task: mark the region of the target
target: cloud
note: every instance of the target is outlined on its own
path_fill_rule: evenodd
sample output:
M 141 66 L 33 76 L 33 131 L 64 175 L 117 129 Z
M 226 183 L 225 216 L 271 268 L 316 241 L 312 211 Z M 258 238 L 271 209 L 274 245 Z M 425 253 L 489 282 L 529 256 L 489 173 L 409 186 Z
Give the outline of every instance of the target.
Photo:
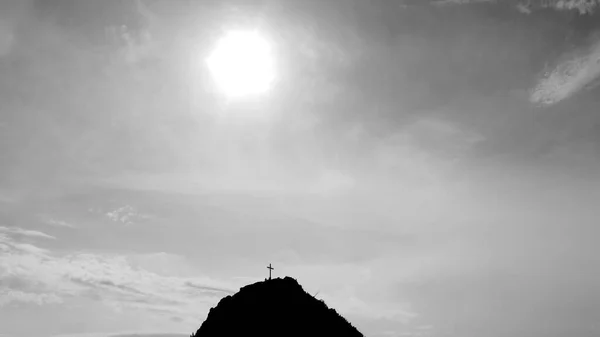
M 76 226 L 65 221 L 61 220 L 50 219 L 43 222 L 51 226 L 60 227 L 72 228 L 76 228 Z
M 132 224 L 134 223 L 129 220 L 131 219 L 137 215 L 137 213 L 133 207 L 128 205 L 121 207 L 112 211 L 107 212 L 106 215 L 111 221 L 116 222 L 120 222 L 126 224 Z
M 435 5 L 441 6 L 448 5 L 461 5 L 479 3 L 495 3 L 498 1 L 496 0 L 439 0 L 432 3 Z
M 0 226 L 0 232 L 2 232 L 19 235 L 24 236 L 40 238 L 48 239 L 52 239 L 53 240 L 57 238 L 39 231 L 31 230 L 24 229 L 16 227 L 8 227 Z
M 596 0 L 554 0 L 552 1 L 544 0 L 539 2 L 542 7 L 546 7 L 553 8 L 557 10 L 577 10 L 582 15 L 586 14 L 590 14 L 599 6 L 600 2 Z M 532 2 L 531 0 L 527 2 Z
M 530 8 L 526 4 L 520 3 L 516 5 L 516 9 L 520 12 L 524 14 L 531 14 L 532 12 Z
M 553 9 L 559 11 L 578 11 L 580 15 L 592 14 L 597 8 L 600 3 L 598 0 L 520 0 L 512 2 L 515 3 L 515 8 L 520 12 L 526 14 L 531 14 L 532 11 L 540 9 Z M 493 4 L 504 2 L 497 0 L 438 0 L 433 2 L 434 5 L 442 6 L 451 5 L 466 5 L 484 3 L 495 3 Z
M 91 208 L 87 210 L 91 213 L 100 213 L 113 222 L 118 222 L 127 225 L 132 225 L 137 222 L 153 218 L 153 216 L 146 214 L 141 213 L 134 207 L 129 205 L 125 205 L 108 211 L 102 211 L 102 209 L 97 209 Z
M 551 105 L 568 98 L 586 88 L 590 89 L 598 84 L 598 79 L 600 75 L 600 39 L 596 38 L 590 45 L 566 52 L 553 69 L 545 73 L 531 90 L 529 99 L 533 103 L 544 105 Z M 589 15 L 596 11 L 600 1 L 594 0 L 528 0 L 514 2 L 515 9 L 519 12 L 528 15 L 540 10 L 552 9 L 558 11 L 575 11 L 582 15 Z M 462 5 L 486 2 L 493 3 L 498 3 L 498 1 L 490 0 L 441 0 L 433 3 L 439 5 Z
M 187 281 L 186 283 L 185 281 L 185 285 L 192 288 L 197 289 L 203 292 L 214 292 L 218 293 L 233 294 L 232 290 L 228 289 L 211 287 L 212 286 L 208 286 L 201 284 L 197 284 L 191 281 Z
M 598 79 L 600 76 L 600 39 L 596 39 L 591 47 L 583 48 L 567 53 L 554 69 L 548 72 L 540 79 L 535 87 L 531 90 L 530 97 L 530 102 L 546 105 L 551 105 L 573 96 L 584 88 L 590 89 L 599 83 Z
M 128 332 L 112 333 L 84 333 L 68 334 L 52 335 L 52 337 L 188 337 L 190 334 L 170 333 L 144 332 L 140 331 L 126 331 Z
M 60 303 L 58 299 L 85 298 L 97 301 L 118 312 L 133 310 L 139 310 L 168 319 L 176 316 L 188 322 L 194 322 L 224 295 L 232 293 L 238 289 L 233 283 L 196 276 L 164 276 L 131 264 L 127 255 L 122 255 L 78 252 L 62 256 L 41 248 L 19 242 L 5 235 L 0 234 L 0 274 L 0 280 L 11 278 L 10 287 L 3 292 L 8 295 L 6 303 L 18 300 L 39 304 Z
M 39 305 L 58 303 L 62 303 L 64 301 L 60 297 L 54 294 L 36 293 L 30 293 L 17 290 L 5 289 L 0 289 L 0 307 L 9 304 L 13 302 L 20 302 L 31 303 Z
M 129 64 L 134 64 L 154 55 L 156 50 L 156 45 L 151 36 L 149 31 L 145 30 L 138 32 L 133 31 L 125 25 L 119 26 L 112 26 L 105 28 L 105 32 L 113 42 L 123 45 L 114 55 L 117 56 L 112 60 L 119 61 L 123 61 Z

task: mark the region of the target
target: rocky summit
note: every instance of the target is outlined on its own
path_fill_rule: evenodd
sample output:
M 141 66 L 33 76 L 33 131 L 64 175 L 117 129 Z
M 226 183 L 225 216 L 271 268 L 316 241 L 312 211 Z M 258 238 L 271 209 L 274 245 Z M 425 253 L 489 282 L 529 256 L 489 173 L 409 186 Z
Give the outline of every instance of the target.
M 323 336 L 332 337 L 337 336 L 360 337 L 364 336 L 356 328 L 334 310 L 330 308 L 321 300 L 317 299 L 306 292 L 296 280 L 290 277 L 284 277 L 258 282 L 241 288 L 238 293 L 221 299 L 217 306 L 211 309 L 206 319 L 198 330 L 190 337 L 243 336 L 286 336 L 290 337 L 299 336 Z

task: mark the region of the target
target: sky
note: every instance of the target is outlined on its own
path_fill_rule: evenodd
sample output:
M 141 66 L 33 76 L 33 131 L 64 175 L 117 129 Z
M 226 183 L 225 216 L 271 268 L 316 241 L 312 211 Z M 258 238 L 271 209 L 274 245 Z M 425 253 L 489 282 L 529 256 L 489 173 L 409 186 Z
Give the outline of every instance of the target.
M 246 284 L 264 280 L 272 263 L 274 277 L 293 276 L 307 291 L 337 310 L 368 337 L 600 336 L 600 259 L 597 248 L 600 189 L 600 17 L 596 1 L 355 0 L 253 1 L 125 0 L 89 1 L 61 0 L 0 0 L 0 337 L 59 336 L 187 336 L 199 327 L 211 307 Z M 230 99 L 218 93 L 204 61 L 220 36 L 233 29 L 259 30 L 271 43 L 276 61 L 276 80 L 268 94 L 244 99 Z

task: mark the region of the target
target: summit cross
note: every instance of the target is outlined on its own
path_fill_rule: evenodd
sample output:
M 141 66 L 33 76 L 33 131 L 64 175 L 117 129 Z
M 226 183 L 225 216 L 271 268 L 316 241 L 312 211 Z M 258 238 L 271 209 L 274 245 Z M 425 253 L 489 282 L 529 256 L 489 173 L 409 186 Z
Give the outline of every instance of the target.
M 271 280 L 271 271 L 275 269 L 271 266 L 271 264 L 269 264 L 269 266 L 266 268 L 269 269 L 269 280 Z

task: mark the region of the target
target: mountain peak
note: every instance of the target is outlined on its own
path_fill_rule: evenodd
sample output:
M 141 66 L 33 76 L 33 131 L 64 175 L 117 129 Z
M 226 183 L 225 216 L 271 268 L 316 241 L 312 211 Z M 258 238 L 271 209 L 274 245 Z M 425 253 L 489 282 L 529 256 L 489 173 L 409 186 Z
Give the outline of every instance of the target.
M 328 308 L 324 302 L 307 293 L 295 279 L 290 277 L 265 280 L 242 287 L 238 293 L 221 299 L 217 306 L 210 309 L 208 316 L 196 333 L 191 337 L 240 336 L 316 336 L 346 336 L 359 337 L 363 336 L 359 331 L 333 309 Z

